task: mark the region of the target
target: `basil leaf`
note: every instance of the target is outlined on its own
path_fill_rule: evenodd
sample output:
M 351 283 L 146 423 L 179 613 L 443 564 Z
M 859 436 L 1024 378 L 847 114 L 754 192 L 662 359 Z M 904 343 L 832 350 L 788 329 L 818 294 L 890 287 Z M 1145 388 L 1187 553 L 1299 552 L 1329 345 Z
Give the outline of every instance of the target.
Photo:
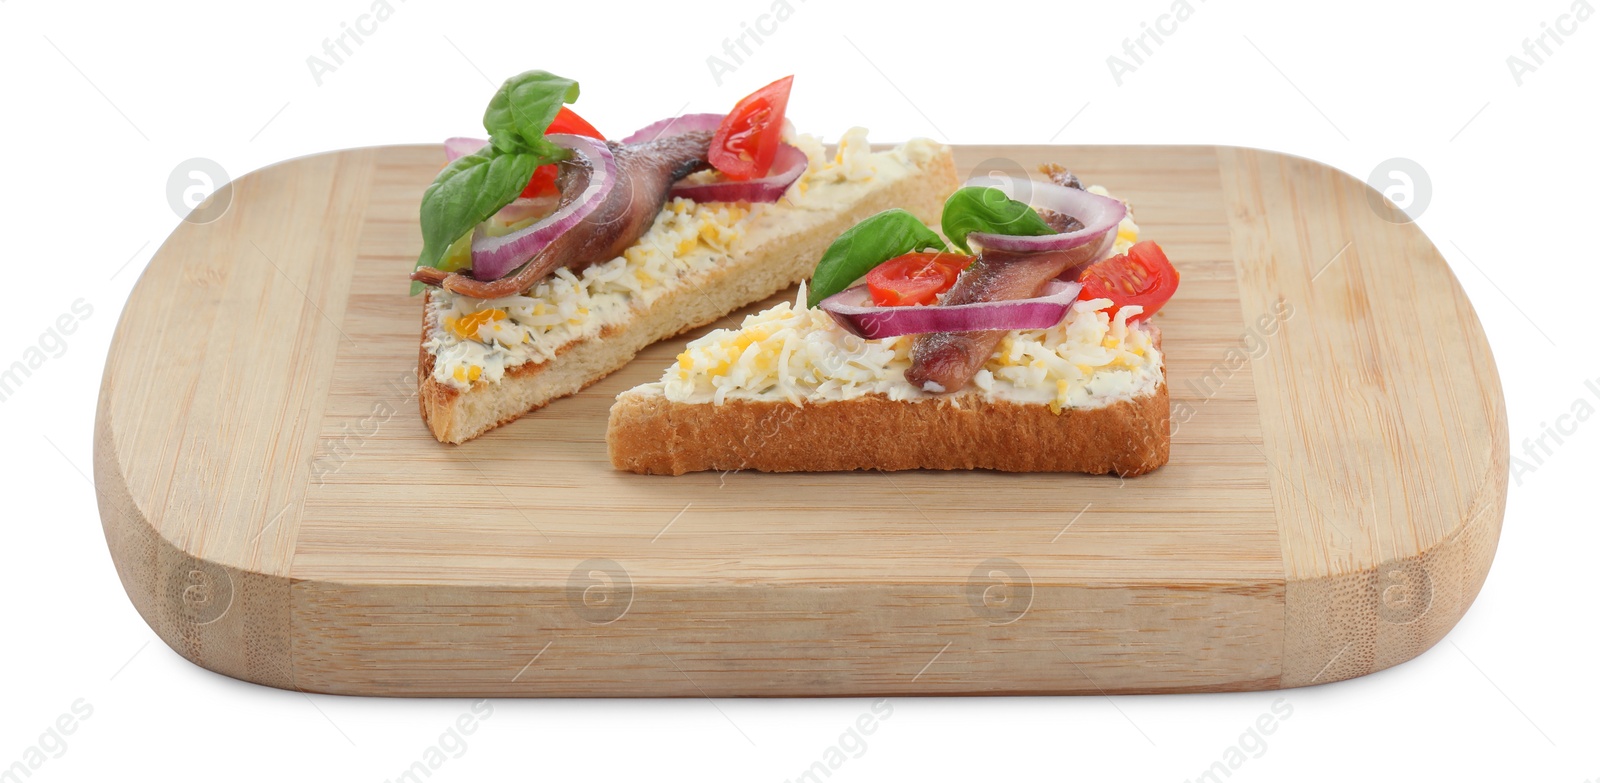
M 989 187 L 963 187 L 952 194 L 943 207 L 941 226 L 946 237 L 964 252 L 972 252 L 965 238 L 973 232 L 1021 236 L 1039 236 L 1057 233 L 1049 227 L 1034 209 L 1027 204 L 1011 199 L 1000 189 Z
M 493 97 L 482 120 L 491 140 L 486 148 L 451 162 L 424 192 L 420 213 L 424 245 L 416 267 L 437 267 L 451 245 L 513 200 L 525 189 L 537 167 L 567 159 L 571 152 L 547 140 L 543 135 L 564 104 L 575 101 L 579 94 L 578 82 L 535 69 L 506 80 Z M 419 293 L 422 284 L 412 283 L 412 295 Z
M 563 160 L 567 152 L 545 140 L 544 134 L 564 103 L 574 102 L 579 96 L 578 82 L 540 70 L 532 70 L 507 79 L 492 98 L 482 120 L 495 149 L 501 152 L 530 152 L 549 157 L 556 150 Z
M 911 252 L 923 250 L 945 250 L 946 246 L 939 236 L 908 211 L 895 208 L 877 214 L 862 221 L 840 235 L 830 246 L 819 261 L 809 284 L 808 307 L 815 307 L 824 299 L 845 289 L 884 261 Z
M 490 149 L 457 158 L 441 172 L 423 194 L 420 216 L 424 245 L 416 267 L 436 267 L 452 243 L 515 199 L 527 185 L 537 167 L 552 162 L 538 155 L 527 153 L 500 154 Z

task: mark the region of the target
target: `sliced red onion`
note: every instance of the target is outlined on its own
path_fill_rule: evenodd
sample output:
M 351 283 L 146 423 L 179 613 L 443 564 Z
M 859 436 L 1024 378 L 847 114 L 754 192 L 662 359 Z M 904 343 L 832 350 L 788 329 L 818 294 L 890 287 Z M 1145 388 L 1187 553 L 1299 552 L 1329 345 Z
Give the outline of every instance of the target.
M 1116 199 L 1051 183 L 1001 175 L 988 177 L 981 184 L 1015 193 L 1024 192 L 1031 193 L 1030 206 L 1045 208 L 1074 217 L 1085 226 L 1077 231 L 1039 236 L 1018 236 L 984 233 L 968 234 L 967 242 L 976 247 L 1012 252 L 1033 252 L 1069 250 L 1104 239 L 1110 232 L 1114 237 L 1114 231 L 1127 212 L 1126 206 Z
M 447 162 L 452 162 L 459 158 L 477 152 L 490 142 L 486 140 L 466 137 L 452 137 L 445 140 L 444 144 Z
M 697 113 L 668 118 L 657 121 L 638 130 L 621 140 L 622 144 L 635 144 L 694 131 L 705 130 L 715 131 L 726 115 L 711 113 Z
M 495 214 L 494 219 L 502 225 L 509 225 L 548 214 L 559 201 L 559 195 L 543 195 L 533 198 L 518 198 L 507 205 Z
M 472 244 L 472 276 L 478 280 L 491 281 L 505 276 L 531 259 L 557 238 L 586 218 L 603 200 L 618 178 L 615 159 L 605 142 L 570 134 L 553 134 L 544 137 L 555 144 L 570 150 L 588 163 L 591 172 L 584 190 L 545 218 L 521 230 L 498 237 L 489 237 L 480 226 L 474 233 Z
M 826 311 L 847 331 L 869 340 L 916 334 L 971 331 L 1002 331 L 1049 328 L 1061 322 L 1077 299 L 1081 286 L 1074 282 L 1052 281 L 1046 284 L 1044 294 L 1035 298 L 945 306 L 874 306 L 866 285 L 855 286 L 825 299 L 819 306 Z
M 781 199 L 790 187 L 806 170 L 808 163 L 806 154 L 792 145 L 782 144 L 776 154 L 769 174 L 765 177 L 746 181 L 720 180 L 704 183 L 697 183 L 681 180 L 672 187 L 671 195 L 701 202 L 728 202 L 739 201 L 765 203 L 773 203 Z

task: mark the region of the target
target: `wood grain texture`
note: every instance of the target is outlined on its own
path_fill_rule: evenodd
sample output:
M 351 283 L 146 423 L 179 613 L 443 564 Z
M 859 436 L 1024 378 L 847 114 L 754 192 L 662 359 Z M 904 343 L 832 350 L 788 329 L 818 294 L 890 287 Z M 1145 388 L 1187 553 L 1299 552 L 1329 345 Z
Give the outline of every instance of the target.
M 416 203 L 440 163 L 437 145 L 344 151 L 289 161 L 239 179 L 227 214 L 209 225 L 183 224 L 154 257 L 122 314 L 106 369 L 98 411 L 95 471 L 106 538 L 130 599 L 163 640 L 195 663 L 246 680 L 311 691 L 391 695 L 783 695 L 1173 692 L 1287 687 L 1356 677 L 1417 656 L 1455 625 L 1484 582 L 1504 511 L 1509 440 L 1497 373 L 1478 320 L 1441 257 L 1415 225 L 1389 223 L 1370 207 L 1366 185 L 1319 164 L 1271 152 L 1213 147 L 958 147 L 962 173 L 1059 162 L 1131 201 L 1145 237 L 1160 240 L 1184 276 L 1178 295 L 1161 314 L 1174 430 L 1169 465 L 1139 478 L 970 472 L 636 475 L 610 469 L 604 439 L 607 409 L 618 392 L 658 376 L 693 333 L 652 346 L 627 368 L 522 420 L 457 448 L 436 443 L 415 412 L 416 301 L 404 282 L 420 243 Z

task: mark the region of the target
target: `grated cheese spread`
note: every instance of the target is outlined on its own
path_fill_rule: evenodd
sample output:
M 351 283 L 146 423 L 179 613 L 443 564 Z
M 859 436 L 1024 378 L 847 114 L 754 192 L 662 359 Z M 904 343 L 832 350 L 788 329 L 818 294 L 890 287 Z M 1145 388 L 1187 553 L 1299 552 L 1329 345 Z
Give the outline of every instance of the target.
M 843 330 L 825 310 L 804 308 L 804 285 L 794 305 L 786 303 L 747 317 L 738 329 L 720 329 L 691 342 L 658 383 L 648 385 L 675 402 L 719 404 L 728 399 L 788 402 L 797 405 L 879 395 L 898 401 L 915 401 L 939 396 L 910 384 L 903 375 L 910 366 L 911 336 L 867 340 Z M 1142 321 L 1129 321 L 1143 310 L 1131 305 L 1110 316 L 1111 299 L 1077 301 L 1061 324 L 1042 330 L 1018 330 L 1008 333 L 973 380 L 973 392 L 987 399 L 1046 404 L 1055 412 L 1068 408 L 1092 408 L 1153 393 L 1163 380 L 1162 355 L 1154 345 L 1150 327 Z

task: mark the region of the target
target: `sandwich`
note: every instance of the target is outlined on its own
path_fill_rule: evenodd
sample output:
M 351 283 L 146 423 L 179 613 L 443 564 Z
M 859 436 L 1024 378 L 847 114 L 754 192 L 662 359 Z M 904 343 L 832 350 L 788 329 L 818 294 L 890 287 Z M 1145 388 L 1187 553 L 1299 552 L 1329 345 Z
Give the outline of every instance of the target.
M 1177 289 L 1178 273 L 1156 242 L 1142 241 L 1126 204 L 1056 166 L 1047 166 L 1048 181 L 1004 177 L 958 189 L 943 206 L 939 233 L 903 209 L 879 213 L 842 234 L 823 254 L 797 299 L 746 317 L 738 328 L 717 330 L 689 343 L 659 380 L 621 392 L 610 411 L 607 437 L 610 460 L 621 471 L 673 475 L 706 470 L 802 471 L 952 469 L 1139 475 L 1166 464 L 1170 446 L 1168 394 L 1160 328 L 1149 322 Z
M 958 184 L 949 148 L 921 138 L 881 152 L 870 148 L 863 128 L 846 132 L 830 155 L 818 138 L 795 132 L 785 115 L 793 77 L 783 78 L 743 98 L 727 114 L 692 114 L 660 120 L 614 142 L 566 106 L 578 97 L 578 83 L 541 70 L 510 78 L 493 97 L 483 119 L 489 139 L 451 139 L 445 144 L 448 164 L 424 193 L 421 209 L 423 248 L 413 275 L 413 293 L 425 293 L 418 370 L 420 414 L 440 442 L 459 444 L 580 390 L 622 367 L 649 344 L 706 324 L 804 280 L 814 260 L 840 232 L 866 217 L 894 206 L 931 219 Z

